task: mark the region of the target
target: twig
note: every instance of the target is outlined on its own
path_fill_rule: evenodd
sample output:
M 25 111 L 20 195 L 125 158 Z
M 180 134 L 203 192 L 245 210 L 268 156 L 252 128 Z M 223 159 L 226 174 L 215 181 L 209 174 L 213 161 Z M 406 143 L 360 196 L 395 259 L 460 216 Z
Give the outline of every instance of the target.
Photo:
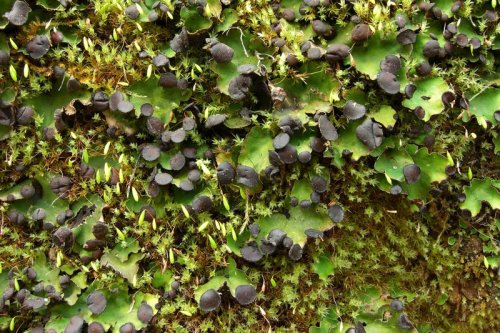
M 435 243 L 434 244 L 435 247 L 440 241 L 441 236 L 443 235 L 447 228 L 447 224 L 448 223 L 444 222 L 443 228 L 439 235 L 438 236 Z
M 134 166 L 134 168 L 131 176 L 127 185 L 127 197 L 128 197 L 132 181 L 133 181 L 135 174 L 135 170 L 136 172 L 137 165 L 139 161 L 140 157 L 139 156 Z
M 485 86 L 483 89 L 469 99 L 469 102 L 476 98 L 479 95 L 485 91 L 487 89 L 491 87 L 489 86 Z
M 53 206 L 56 201 L 62 198 L 63 194 L 64 196 L 66 192 L 67 193 L 69 191 L 66 191 L 62 193 L 52 201 L 51 206 Z
M 3 231 L 4 219 L 4 214 L 2 211 L 1 216 L 1 220 L 0 231 L 0 235 L 3 235 Z
M 243 40 L 243 36 L 244 34 L 241 28 L 237 27 L 232 27 L 226 31 L 226 35 L 227 34 L 229 30 L 234 29 L 236 29 L 240 31 L 240 39 L 244 52 L 247 58 L 248 56 L 249 58 L 249 55 L 245 47 Z
M 239 234 L 241 235 L 244 231 L 249 222 L 249 203 L 248 192 L 246 189 L 245 192 L 246 201 L 245 208 L 245 212 L 244 223 L 241 228 Z
M 60 87 L 59 86 L 58 91 L 60 91 L 61 90 L 65 80 L 65 77 L 63 76 Z

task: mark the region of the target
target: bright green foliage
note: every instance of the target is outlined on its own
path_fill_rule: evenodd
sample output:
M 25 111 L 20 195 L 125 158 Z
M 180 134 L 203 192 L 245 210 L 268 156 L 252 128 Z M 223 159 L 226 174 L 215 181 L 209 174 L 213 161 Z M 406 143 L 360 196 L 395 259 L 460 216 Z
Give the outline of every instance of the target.
M 156 313 L 155 306 L 159 298 L 151 294 L 137 293 L 132 296 L 128 294 L 128 285 L 120 281 L 118 281 L 104 289 L 94 284 L 89 286 L 86 292 L 80 295 L 77 303 L 72 306 L 62 305 L 55 306 L 53 310 L 53 316 L 47 325 L 47 329 L 52 328 L 58 331 L 63 331 L 72 316 L 79 315 L 89 322 L 96 321 L 100 322 L 106 329 L 112 328 L 112 332 L 119 332 L 119 328 L 124 324 L 130 322 L 138 329 L 147 326 L 139 320 L 137 316 L 137 311 L 143 301 L 151 306 Z M 86 300 L 89 294 L 96 290 L 101 292 L 106 296 L 107 304 L 105 310 L 100 314 L 96 315 L 92 314 L 88 309 L 86 305 Z
M 327 281 L 329 276 L 330 275 L 334 273 L 334 266 L 329 257 L 330 256 L 324 255 L 320 255 L 322 256 L 318 256 L 313 265 L 313 269 L 315 273 L 317 273 L 321 280 Z
M 447 158 L 435 153 L 429 153 L 426 148 L 422 148 L 417 151 L 415 146 L 408 146 L 407 149 L 398 149 L 386 150 L 377 160 L 374 167 L 377 171 L 385 173 L 389 178 L 401 182 L 403 188 L 408 194 L 410 199 L 414 199 L 418 198 L 425 199 L 433 182 L 439 182 L 446 179 L 445 169 L 448 164 Z M 406 183 L 404 177 L 403 170 L 405 166 L 413 163 L 419 166 L 421 173 L 418 181 L 411 184 Z
M 402 320 L 400 316 L 410 317 L 404 310 L 392 307 L 390 301 L 385 294 L 381 294 L 379 289 L 371 287 L 360 293 L 361 298 L 364 299 L 365 306 L 354 319 L 352 322 L 344 322 L 338 320 L 339 316 L 335 316 L 335 311 L 331 311 L 322 320 L 319 327 L 309 327 L 309 333 L 337 332 L 340 333 L 345 331 L 350 327 L 357 327 L 361 325 L 367 333 L 374 333 L 378 332 L 387 333 L 399 333 L 412 331 L 425 332 L 430 332 L 429 328 L 424 326 L 416 328 L 411 321 Z
M 191 95 L 191 91 L 187 90 L 181 90 L 177 88 L 173 88 L 166 90 L 160 87 L 154 79 L 150 79 L 142 82 L 139 82 L 131 86 L 127 91 L 130 95 L 130 101 L 134 106 L 137 114 L 140 114 L 140 108 L 142 104 L 147 103 L 154 105 L 155 111 L 155 116 L 159 117 L 164 123 L 169 123 L 172 117 L 172 113 L 183 101 L 187 101 Z
M 207 283 L 199 286 L 195 291 L 194 297 L 198 303 L 204 292 L 210 289 L 220 290 L 219 289 L 226 284 L 229 289 L 232 296 L 235 297 L 236 293 L 236 287 L 243 285 L 249 285 L 250 283 L 247 278 L 245 274 L 242 270 L 237 269 L 235 261 L 231 259 L 228 264 L 227 268 L 216 273 L 216 275 L 210 279 Z
M 494 116 L 494 112 L 498 109 L 498 105 L 500 105 L 500 89 L 488 88 L 476 96 L 471 97 L 470 104 L 470 110 L 471 114 L 477 117 L 482 117 L 491 123 L 495 123 Z
M 391 106 L 387 105 L 382 105 L 374 111 L 371 112 L 370 115 L 374 120 L 380 123 L 385 127 L 387 128 L 395 126 L 396 120 L 395 118 L 396 112 Z
M 204 9 L 204 13 L 200 14 L 199 10 L 194 6 L 187 7 L 183 7 L 180 14 L 181 18 L 184 22 L 185 27 L 187 28 L 189 32 L 194 33 L 198 32 L 201 30 L 205 30 L 211 27 L 213 22 L 212 22 L 211 18 L 219 19 L 222 9 L 220 1 L 214 0 L 208 0 Z
M 313 229 L 321 231 L 325 231 L 330 229 L 333 227 L 333 223 L 328 216 L 324 208 L 320 207 L 314 208 L 303 209 L 299 207 L 294 207 L 289 210 L 290 217 L 286 217 L 281 214 L 274 214 L 267 217 L 263 217 L 255 222 L 260 225 L 261 231 L 258 237 L 264 237 L 271 231 L 274 229 L 279 229 L 283 231 L 297 244 L 303 246 L 307 239 L 307 235 L 303 232 L 308 229 Z
M 500 209 L 500 191 L 499 193 L 500 184 L 496 181 L 489 178 L 481 179 L 475 179 L 471 182 L 470 186 L 465 187 L 466 200 L 461 204 L 461 208 L 469 210 L 472 216 L 476 216 L 480 211 L 482 202 L 488 202 L 493 209 Z
M 268 151 L 273 149 L 272 137 L 270 132 L 260 127 L 254 127 L 246 136 L 238 158 L 238 164 L 249 166 L 255 169 L 258 173 L 262 172 L 269 163 L 268 160 Z
M 380 63 L 387 55 L 396 54 L 401 52 L 401 47 L 398 43 L 394 43 L 394 36 L 382 36 L 382 33 L 377 33 L 371 37 L 367 43 L 360 45 L 353 48 L 352 56 L 354 60 L 353 64 L 358 71 L 369 76 L 373 81 L 377 76 L 380 70 Z
M 295 182 L 292 189 L 291 193 L 291 197 L 293 197 L 297 198 L 300 203 L 303 200 L 310 200 L 310 197 L 314 190 L 313 189 L 311 183 L 309 179 L 300 179 Z
M 370 151 L 368 147 L 364 145 L 356 136 L 355 132 L 357 127 L 362 123 L 362 120 L 357 120 L 355 121 L 350 121 L 344 129 L 339 131 L 339 139 L 335 143 L 332 148 L 337 151 L 339 155 L 346 149 L 352 152 L 352 159 L 355 161 L 364 156 L 369 155 Z
M 438 77 L 421 80 L 414 84 L 418 87 L 411 99 L 407 99 L 403 101 L 403 106 L 413 109 L 420 107 L 425 111 L 425 114 L 423 120 L 428 121 L 432 116 L 440 113 L 445 109 L 441 99 L 443 93 L 449 90 L 448 86 L 444 80 Z

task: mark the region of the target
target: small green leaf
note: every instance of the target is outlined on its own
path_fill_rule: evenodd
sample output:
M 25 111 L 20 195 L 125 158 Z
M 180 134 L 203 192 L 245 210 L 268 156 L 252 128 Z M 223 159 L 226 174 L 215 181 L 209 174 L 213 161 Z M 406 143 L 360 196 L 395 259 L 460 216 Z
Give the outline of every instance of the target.
M 463 209 L 468 209 L 473 217 L 477 215 L 481 211 L 481 202 L 488 202 L 493 209 L 500 209 L 500 194 L 498 188 L 498 183 L 490 178 L 485 178 L 483 179 L 475 179 L 471 181 L 471 185 L 464 188 L 466 196 L 466 200 L 459 206 Z
M 140 201 L 139 200 L 139 195 L 137 191 L 134 186 L 131 187 L 132 195 L 133 197 L 136 202 Z
M 244 188 L 242 187 L 241 186 L 239 190 L 241 198 L 244 200 L 246 200 L 247 196 L 247 195 Z
M 215 250 L 217 249 L 217 244 L 211 235 L 208 235 L 209 242 L 212 249 Z
M 83 161 L 88 164 L 89 162 L 89 157 L 88 152 L 86 148 L 84 148 L 82 156 Z
M 384 175 L 386 179 L 390 186 L 391 184 L 392 186 L 392 180 L 386 172 L 384 172 Z
M 125 240 L 125 236 L 120 229 L 119 229 L 115 227 L 115 229 L 120 240 L 123 240 L 121 241 Z
M 325 231 L 330 229 L 334 226 L 332 220 L 329 218 L 325 208 L 320 206 L 312 207 L 305 209 L 297 206 L 291 208 L 289 212 L 290 216 L 288 218 L 281 214 L 273 214 L 269 216 L 259 218 L 256 222 L 261 228 L 259 238 L 267 236 L 272 229 L 279 229 L 286 233 L 295 243 L 303 246 L 307 240 L 307 236 L 304 230 L 313 229 L 320 231 Z
M 446 293 L 442 293 L 444 294 L 441 294 L 436 302 L 436 304 L 440 305 L 444 305 L 448 299 L 449 297 L 450 296 Z
M 171 270 L 166 270 L 164 271 L 163 272 L 161 268 L 157 266 L 153 266 L 152 270 L 154 271 L 152 285 L 156 288 L 164 288 L 162 289 L 167 290 L 171 289 L 170 285 L 174 280 L 173 274 Z
M 446 152 L 447 156 L 448 162 L 450 166 L 454 166 L 454 162 L 452 157 L 448 151 Z
M 103 154 L 106 155 L 107 155 L 108 152 L 111 144 L 111 141 L 108 141 L 105 146 L 104 149 Z
M 333 274 L 334 268 L 334 266 L 330 259 L 330 257 L 326 255 L 320 255 L 319 257 L 315 258 L 314 262 L 312 266 L 315 273 L 319 275 L 320 279 L 324 280 L 322 281 L 327 281 L 329 276 Z
M 14 50 L 18 50 L 18 46 L 12 38 L 9 38 L 9 42 L 12 47 Z
M 185 217 L 189 219 L 190 218 L 190 214 L 186 207 L 182 204 L 181 203 L 181 208 Z
M 201 224 L 198 228 L 198 232 L 201 232 L 206 229 L 206 228 L 209 224 L 210 223 L 209 221 L 205 221 L 205 222 Z
M 29 67 L 27 63 L 25 63 L 23 71 L 23 74 L 24 78 L 28 78 L 29 74 Z
M 144 221 L 145 217 L 146 209 L 144 209 L 141 213 L 138 220 L 138 225 L 142 225 Z
M 230 206 L 227 198 L 223 193 L 222 197 L 223 201 L 223 204 L 226 210 L 229 211 L 230 211 Z
M 96 183 L 99 184 L 101 183 L 101 177 L 100 170 L 97 170 L 95 175 Z
M 488 266 L 494 269 L 497 269 L 500 265 L 500 255 L 497 255 L 493 256 L 485 257 L 485 260 L 488 264 Z
M 478 95 L 470 97 L 469 106 L 470 113 L 475 116 L 479 124 L 484 127 L 484 125 L 480 123 L 480 119 L 483 119 L 483 122 L 486 123 L 486 119 L 489 123 L 495 124 L 494 114 L 500 104 L 500 89 L 492 88 L 492 87 L 484 90 Z
M 104 170 L 105 180 L 106 182 L 110 182 L 109 181 L 111 177 L 111 169 L 108 164 L 107 161 L 104 166 Z
M 389 128 L 394 127 L 396 120 L 395 118 L 396 112 L 391 106 L 387 105 L 382 105 L 379 109 L 374 112 L 370 112 L 369 114 L 373 119 L 379 123 L 381 123 L 384 127 Z
M 17 77 L 17 73 L 14 67 L 12 66 L 14 65 L 10 65 L 9 70 L 10 75 L 13 81 L 17 82 L 18 78 Z
M 174 264 L 175 262 L 175 257 L 174 252 L 172 248 L 169 248 L 169 260 L 171 264 Z

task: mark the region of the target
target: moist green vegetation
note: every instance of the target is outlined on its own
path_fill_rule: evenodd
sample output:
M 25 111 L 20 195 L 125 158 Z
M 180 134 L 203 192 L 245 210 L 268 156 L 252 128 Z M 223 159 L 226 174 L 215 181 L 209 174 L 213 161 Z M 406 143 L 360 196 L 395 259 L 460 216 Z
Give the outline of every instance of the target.
M 0 331 L 31 332 L 343 332 L 500 332 L 499 264 L 500 196 L 500 83 L 499 16 L 497 0 L 416 2 L 412 1 L 252 0 L 245 1 L 217 0 L 1 0 L 0 5 Z

